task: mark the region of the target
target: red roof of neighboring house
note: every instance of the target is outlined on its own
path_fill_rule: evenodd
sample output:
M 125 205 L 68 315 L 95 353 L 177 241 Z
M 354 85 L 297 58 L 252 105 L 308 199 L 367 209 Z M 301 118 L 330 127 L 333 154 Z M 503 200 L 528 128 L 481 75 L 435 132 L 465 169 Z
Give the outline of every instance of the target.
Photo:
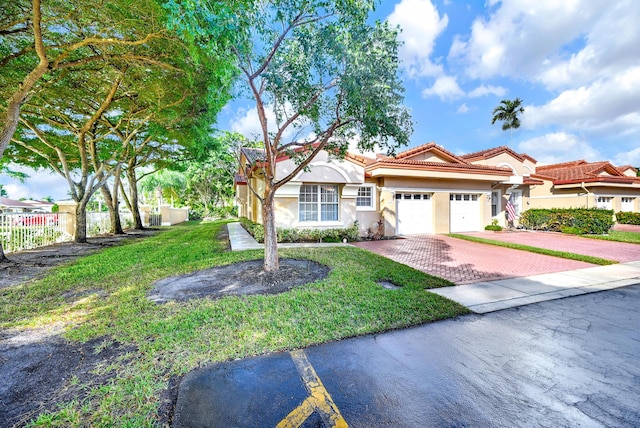
M 37 207 L 37 205 L 30 203 L 27 202 L 29 201 L 22 201 L 10 199 L 8 198 L 0 197 L 0 205 L 15 208 L 27 208 L 32 209 Z
M 462 158 L 448 151 L 442 147 L 433 142 L 430 142 L 402 152 L 398 154 L 394 157 L 387 157 L 385 158 L 398 160 L 403 159 L 415 156 L 422 153 L 433 152 L 437 155 L 448 159 L 456 163 L 467 164 L 469 163 Z
M 506 153 L 512 156 L 518 160 L 522 162 L 526 159 L 534 163 L 538 163 L 535 159 L 530 156 L 526 154 L 521 154 L 516 152 L 507 146 L 501 146 L 497 147 L 459 156 L 466 160 L 471 162 L 477 160 L 484 159 L 488 159 L 496 156 L 503 153 Z
M 576 184 L 584 182 L 600 182 L 630 184 L 634 182 L 636 178 L 626 176 L 617 168 L 608 161 L 594 162 L 588 162 L 584 160 L 575 161 L 543 166 L 537 166 L 536 171 L 536 175 L 540 175 L 552 178 L 554 184 Z

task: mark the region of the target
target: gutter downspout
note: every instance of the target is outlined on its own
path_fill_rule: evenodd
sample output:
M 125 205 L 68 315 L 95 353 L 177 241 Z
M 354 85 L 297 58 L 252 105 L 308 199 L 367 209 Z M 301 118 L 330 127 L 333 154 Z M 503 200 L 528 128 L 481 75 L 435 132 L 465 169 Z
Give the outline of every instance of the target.
M 588 204 L 589 200 L 589 195 L 593 194 L 585 187 L 585 183 L 583 181 L 581 184 L 582 189 L 585 190 L 586 194 L 586 206 L 587 210 L 589 208 Z

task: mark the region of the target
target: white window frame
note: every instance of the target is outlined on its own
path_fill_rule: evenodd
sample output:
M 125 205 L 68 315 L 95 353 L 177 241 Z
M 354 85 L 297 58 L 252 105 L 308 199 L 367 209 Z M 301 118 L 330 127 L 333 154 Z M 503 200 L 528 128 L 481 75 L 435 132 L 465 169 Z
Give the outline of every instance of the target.
M 498 217 L 501 211 L 500 200 L 501 202 L 500 192 L 498 191 L 492 191 L 491 196 L 491 202 L 492 218 Z M 496 211 L 494 216 L 493 212 L 494 206 Z
M 633 197 L 621 197 L 621 211 L 624 212 L 634 212 L 635 204 L 635 198 Z
M 511 193 L 513 196 L 512 202 L 514 206 L 516 214 L 517 218 L 518 217 L 522 214 L 523 194 L 522 190 L 517 189 L 513 189 Z
M 609 196 L 597 196 L 596 199 L 596 208 L 599 209 L 603 209 L 612 210 L 613 208 L 613 197 Z
M 358 193 L 356 197 L 356 211 L 376 211 L 376 201 L 377 197 L 376 190 L 376 184 L 364 184 L 358 187 Z M 370 205 L 358 205 L 358 198 L 365 198 L 368 196 L 361 196 L 360 193 L 361 189 L 364 190 L 368 190 L 370 194 Z
M 334 224 L 339 223 L 340 217 L 340 203 L 339 186 L 332 184 L 315 184 L 305 183 L 300 186 L 300 190 L 298 204 L 298 224 Z M 335 205 L 336 209 L 336 219 L 322 219 L 323 213 L 323 208 L 328 205 Z M 301 209 L 302 205 L 311 205 L 315 209 L 310 212 L 315 213 L 314 219 L 307 218 L 303 219 L 301 217 L 303 210 Z M 328 201 L 322 197 L 328 194 L 322 192 L 323 188 L 334 188 L 335 201 Z M 316 196 L 309 201 L 302 201 L 303 192 L 307 195 L 313 195 Z M 310 192 L 311 188 L 314 192 Z

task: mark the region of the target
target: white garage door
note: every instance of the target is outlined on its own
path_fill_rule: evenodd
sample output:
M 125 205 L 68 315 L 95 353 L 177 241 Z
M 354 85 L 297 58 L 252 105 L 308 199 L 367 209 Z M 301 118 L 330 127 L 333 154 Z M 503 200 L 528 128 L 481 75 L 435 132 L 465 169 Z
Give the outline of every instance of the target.
M 460 232 L 478 231 L 481 230 L 481 218 L 479 196 L 478 194 L 450 194 L 450 229 L 451 233 Z
M 432 217 L 431 194 L 417 193 L 396 193 L 397 234 L 401 235 L 418 234 L 423 234 L 432 233 Z

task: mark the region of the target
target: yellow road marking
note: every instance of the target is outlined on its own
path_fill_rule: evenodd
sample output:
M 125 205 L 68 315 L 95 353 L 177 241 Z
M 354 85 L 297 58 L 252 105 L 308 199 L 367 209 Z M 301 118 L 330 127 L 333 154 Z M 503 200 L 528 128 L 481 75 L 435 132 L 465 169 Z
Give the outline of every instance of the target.
M 286 416 L 277 426 L 277 428 L 298 428 L 316 411 L 326 425 L 330 427 L 343 428 L 347 428 L 348 425 L 340 413 L 337 407 L 312 366 L 303 350 L 290 351 L 290 353 L 293 361 L 304 382 L 306 388 L 311 396 L 306 399 L 295 409 Z

